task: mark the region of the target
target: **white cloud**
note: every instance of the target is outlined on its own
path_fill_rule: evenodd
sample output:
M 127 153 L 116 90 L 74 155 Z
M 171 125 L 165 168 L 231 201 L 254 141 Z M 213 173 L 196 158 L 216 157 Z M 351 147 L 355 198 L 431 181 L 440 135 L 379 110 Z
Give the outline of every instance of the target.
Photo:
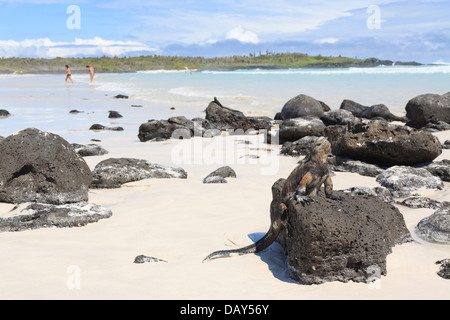
M 91 39 L 81 39 L 77 38 L 71 42 L 54 42 L 48 38 L 34 39 L 26 39 L 21 41 L 7 40 L 0 40 L 0 57 L 36 57 L 49 58 L 62 57 L 85 56 L 99 56 L 103 55 L 112 56 L 121 56 L 133 52 L 143 52 L 152 53 L 158 50 L 149 47 L 139 42 L 133 41 L 117 41 L 105 40 L 98 37 Z
M 241 25 L 229 31 L 226 35 L 226 39 L 234 39 L 244 43 L 249 43 L 256 44 L 260 42 L 259 38 L 254 32 L 248 31 L 243 28 Z
M 335 44 L 339 42 L 341 40 L 337 38 L 321 38 L 323 39 L 315 40 L 314 43 L 321 44 Z

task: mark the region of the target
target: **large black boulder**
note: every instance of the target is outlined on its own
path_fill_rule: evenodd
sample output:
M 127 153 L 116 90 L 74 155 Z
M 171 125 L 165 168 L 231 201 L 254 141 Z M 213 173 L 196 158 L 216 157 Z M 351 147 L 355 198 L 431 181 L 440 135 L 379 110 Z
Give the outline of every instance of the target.
M 411 120 L 416 122 L 421 127 L 425 126 L 429 123 L 434 123 L 443 122 L 450 123 L 450 92 L 443 95 L 435 94 L 428 94 L 420 95 L 412 99 L 408 102 L 406 106 L 407 118 Z
M 138 136 L 141 142 L 152 141 L 161 141 L 169 139 L 188 139 L 194 136 L 213 137 L 221 134 L 221 132 L 226 130 L 231 134 L 247 134 L 254 131 L 260 130 L 264 130 L 268 131 L 272 125 L 271 119 L 267 117 L 247 117 L 240 111 L 223 106 L 215 97 L 205 110 L 206 114 L 205 118 L 195 118 L 190 120 L 182 116 L 172 117 L 167 120 L 151 120 L 140 125 Z
M 330 126 L 325 128 L 325 134 L 332 145 L 333 154 L 343 157 L 388 167 L 396 165 L 404 165 L 409 166 L 431 162 L 442 153 L 442 147 L 437 137 L 426 131 L 418 130 L 404 126 L 393 125 L 385 121 L 372 121 L 356 125 L 342 126 Z
M 286 253 L 290 277 L 302 284 L 319 284 L 330 281 L 355 282 L 370 282 L 377 279 L 382 275 L 386 275 L 386 258 L 393 246 L 413 240 L 405 224 L 403 217 L 397 208 L 385 202 L 382 198 L 366 194 L 351 194 L 339 191 L 333 194 L 344 197 L 345 201 L 338 201 L 327 199 L 323 194 L 313 198 L 314 202 L 307 206 L 296 204 L 294 200 L 288 202 L 286 221 L 278 240 L 285 249 Z M 271 206 L 271 214 L 276 210 L 283 185 L 284 179 L 280 179 L 273 186 L 273 200 Z
M 300 94 L 287 102 L 283 107 L 279 116 L 284 120 L 301 117 L 310 116 L 320 117 L 324 115 L 323 107 L 321 102 L 309 96 L 302 94 Z
M 88 200 L 88 189 L 92 179 L 91 171 L 83 159 L 66 140 L 57 135 L 31 128 L 17 132 L 7 137 L 0 142 L 0 201 L 10 203 L 37 202 L 55 204 L 73 203 Z

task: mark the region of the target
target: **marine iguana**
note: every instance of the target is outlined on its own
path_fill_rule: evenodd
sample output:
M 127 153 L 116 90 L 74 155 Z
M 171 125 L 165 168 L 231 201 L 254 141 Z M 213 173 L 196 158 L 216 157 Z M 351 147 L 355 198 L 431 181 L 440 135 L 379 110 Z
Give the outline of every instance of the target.
M 328 199 L 343 201 L 343 197 L 332 195 L 333 185 L 330 173 L 328 167 L 327 158 L 331 148 L 330 144 L 326 138 L 320 137 L 310 148 L 309 153 L 292 172 L 287 179 L 282 190 L 281 197 L 281 202 L 277 210 L 272 214 L 270 228 L 263 238 L 251 245 L 238 249 L 217 251 L 212 253 L 205 258 L 202 262 L 207 262 L 216 258 L 229 257 L 235 255 L 241 255 L 260 252 L 272 244 L 276 239 L 285 223 L 286 217 L 287 204 L 290 199 L 294 199 L 298 203 L 304 206 L 309 205 L 313 200 L 310 196 L 315 196 L 323 184 L 324 186 L 325 194 Z

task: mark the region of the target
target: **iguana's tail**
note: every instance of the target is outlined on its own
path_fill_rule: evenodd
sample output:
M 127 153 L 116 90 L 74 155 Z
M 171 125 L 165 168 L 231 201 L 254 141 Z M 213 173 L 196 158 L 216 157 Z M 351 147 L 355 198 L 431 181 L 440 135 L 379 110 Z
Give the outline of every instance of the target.
M 219 258 L 230 257 L 234 255 L 241 255 L 260 252 L 268 247 L 275 241 L 279 234 L 282 228 L 281 220 L 277 219 L 277 220 L 273 221 L 269 230 L 264 236 L 264 237 L 259 240 L 255 243 L 251 245 L 238 249 L 217 251 L 212 253 L 206 257 L 203 261 L 203 263 L 215 259 Z

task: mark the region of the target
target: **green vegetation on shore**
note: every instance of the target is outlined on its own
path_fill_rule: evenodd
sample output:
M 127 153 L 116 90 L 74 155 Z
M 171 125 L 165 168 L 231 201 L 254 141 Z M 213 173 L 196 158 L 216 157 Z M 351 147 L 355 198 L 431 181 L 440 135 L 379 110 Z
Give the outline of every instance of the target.
M 213 58 L 195 57 L 165 56 L 156 55 L 133 57 L 112 57 L 64 58 L 45 59 L 39 58 L 0 58 L 0 73 L 48 73 L 65 72 L 65 64 L 70 65 L 72 72 L 86 71 L 86 65 L 92 65 L 97 72 L 129 72 L 155 70 L 184 70 L 184 68 L 202 70 L 230 70 L 252 68 L 315 68 L 322 67 L 326 68 L 341 67 L 371 67 L 379 65 L 392 65 L 392 61 L 381 61 L 375 58 L 361 59 L 341 57 L 310 56 L 306 54 L 298 53 L 270 54 L 268 51 L 267 54 L 261 55 L 250 54 L 249 56 L 240 56 Z

